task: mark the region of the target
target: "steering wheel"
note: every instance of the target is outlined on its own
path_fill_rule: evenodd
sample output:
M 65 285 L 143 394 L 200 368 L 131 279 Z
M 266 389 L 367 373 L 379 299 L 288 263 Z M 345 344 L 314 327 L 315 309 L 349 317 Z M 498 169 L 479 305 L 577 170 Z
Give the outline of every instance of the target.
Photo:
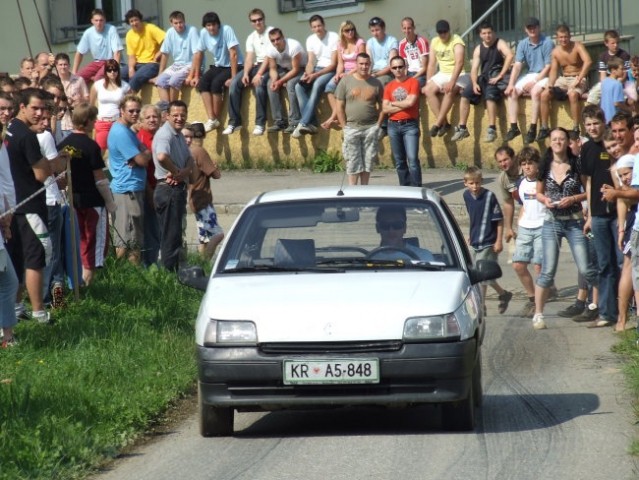
M 377 254 L 387 252 L 399 252 L 407 256 L 413 260 L 420 260 L 420 259 L 417 253 L 405 247 L 395 246 L 381 246 L 372 250 L 367 254 L 366 259 L 373 259 Z

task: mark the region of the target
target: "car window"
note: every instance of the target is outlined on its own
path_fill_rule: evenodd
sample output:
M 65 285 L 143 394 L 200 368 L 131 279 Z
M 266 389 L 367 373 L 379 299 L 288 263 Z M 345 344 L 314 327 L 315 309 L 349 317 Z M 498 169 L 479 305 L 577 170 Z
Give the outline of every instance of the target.
M 236 271 L 253 267 L 306 268 L 340 267 L 350 269 L 377 267 L 387 261 L 389 267 L 404 267 L 408 264 L 426 263 L 443 267 L 458 267 L 459 261 L 454 256 L 455 249 L 451 248 L 451 236 L 443 223 L 438 206 L 429 201 L 406 202 L 350 200 L 338 203 L 324 202 L 282 202 L 275 204 L 254 205 L 244 212 L 228 242 L 217 271 Z

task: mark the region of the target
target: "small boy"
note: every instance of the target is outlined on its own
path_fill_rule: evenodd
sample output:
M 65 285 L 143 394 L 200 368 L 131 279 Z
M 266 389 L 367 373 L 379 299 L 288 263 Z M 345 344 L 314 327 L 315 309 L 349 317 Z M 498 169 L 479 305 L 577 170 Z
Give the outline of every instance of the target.
M 622 80 L 625 75 L 623 61 L 619 58 L 612 58 L 608 63 L 608 68 L 611 74 L 601 82 L 601 100 L 600 105 L 605 115 L 605 119 L 607 124 L 611 121 L 612 117 L 620 110 L 631 111 L 626 103 L 623 89 Z
M 503 221 L 503 215 L 497 199 L 494 193 L 482 187 L 482 171 L 477 167 L 471 166 L 466 169 L 464 176 L 464 184 L 467 190 L 464 192 L 463 196 L 470 219 L 470 236 L 466 242 L 472 247 L 474 260 L 490 260 L 497 261 L 498 255 L 503 249 L 502 239 Z M 499 301 L 498 310 L 500 314 L 505 313 L 513 294 L 503 288 L 494 280 L 487 283 L 497 292 Z M 482 298 L 484 315 L 486 313 L 485 297 L 487 285 L 482 283 Z
M 600 104 L 601 94 L 601 88 L 603 80 L 608 76 L 608 63 L 612 58 L 617 58 L 622 60 L 624 67 L 624 71 L 629 71 L 630 67 L 630 55 L 624 50 L 619 48 L 620 36 L 616 30 L 609 30 L 604 33 L 604 44 L 606 48 L 600 55 L 598 59 L 599 83 L 591 88 L 588 96 L 587 103 L 596 105 Z M 622 83 L 626 80 L 624 76 Z
M 518 193 L 522 205 L 519 212 L 517 236 L 515 242 L 515 251 L 513 255 L 513 268 L 526 292 L 528 299 L 520 315 L 526 318 L 532 318 L 535 312 L 535 288 L 533 278 L 528 268 L 528 264 L 532 264 L 537 277 L 541 271 L 541 264 L 543 255 L 542 240 L 542 228 L 546 211 L 546 206 L 537 200 L 537 179 L 541 155 L 535 147 L 525 147 L 516 155 L 516 160 L 524 174 L 518 186 Z

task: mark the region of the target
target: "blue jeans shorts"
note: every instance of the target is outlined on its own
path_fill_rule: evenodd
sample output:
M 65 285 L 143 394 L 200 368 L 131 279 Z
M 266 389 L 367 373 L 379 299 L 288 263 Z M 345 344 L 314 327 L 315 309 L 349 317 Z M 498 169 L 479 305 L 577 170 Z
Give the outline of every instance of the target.
M 543 256 L 542 233 L 542 226 L 536 228 L 532 228 L 519 227 L 517 233 L 515 247 L 515 251 L 512 258 L 512 262 L 529 263 L 541 265 Z

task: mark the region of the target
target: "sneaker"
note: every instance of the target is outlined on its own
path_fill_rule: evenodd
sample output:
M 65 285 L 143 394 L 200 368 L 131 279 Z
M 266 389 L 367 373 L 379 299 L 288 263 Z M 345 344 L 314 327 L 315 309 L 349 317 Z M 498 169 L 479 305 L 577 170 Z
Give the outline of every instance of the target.
M 64 290 L 61 282 L 54 282 L 52 288 L 51 292 L 52 302 L 52 307 L 57 309 L 64 307 L 65 302 L 64 295 Z
M 294 138 L 300 138 L 302 135 L 302 124 L 298 124 L 298 125 L 291 134 L 291 137 Z
M 566 308 L 557 312 L 557 315 L 564 318 L 572 318 L 577 316 L 583 313 L 585 309 L 585 305 L 584 307 L 580 307 L 576 304 L 572 304 Z
M 22 302 L 15 304 L 15 305 L 14 309 L 16 317 L 19 320 L 29 320 L 31 317 L 26 309 L 26 308 L 23 302 Z
M 525 318 L 531 318 L 534 316 L 535 310 L 535 303 L 530 301 L 528 301 L 522 308 L 518 316 Z
M 535 140 L 537 134 L 536 127 L 534 128 L 530 128 L 527 133 L 525 139 L 525 143 L 528 144 L 533 143 Z
M 41 311 L 37 312 L 33 311 L 31 315 L 31 318 L 39 323 L 45 324 L 50 323 L 51 320 L 50 313 L 46 311 Z
M 301 122 L 298 126 L 300 133 L 305 134 L 316 134 L 318 130 L 317 127 L 311 124 L 305 125 L 307 124 L 301 124 Z
M 290 125 L 284 129 L 283 132 L 287 134 L 291 134 L 296 130 L 297 126 L 298 125 Z
M 521 130 L 520 132 L 519 128 L 515 127 L 516 128 L 510 128 L 503 139 L 507 142 L 514 140 L 517 136 L 521 135 Z
M 537 137 L 537 141 L 542 141 L 549 137 L 550 133 L 550 129 L 546 127 L 542 127 L 539 131 L 539 133 Z
M 223 131 L 222 134 L 225 135 L 230 135 L 237 131 L 241 129 L 241 126 L 237 126 L 229 124 Z
M 456 142 L 461 140 L 470 136 L 469 131 L 465 128 L 455 127 L 453 136 L 451 137 L 451 141 Z
M 512 292 L 507 291 L 503 291 L 505 292 L 498 296 L 499 303 L 498 306 L 498 312 L 501 314 L 505 313 L 513 296 Z
M 18 341 L 16 340 L 15 336 L 9 339 L 3 339 L 0 345 L 0 348 L 4 348 L 2 349 L 14 347 L 18 345 Z
M 285 131 L 287 128 L 287 126 L 283 124 L 275 124 L 270 127 L 269 126 L 267 130 L 269 133 L 276 132 Z
M 441 126 L 440 128 L 438 125 L 434 125 L 430 128 L 429 133 L 430 137 L 434 137 L 438 136 Z
M 488 128 L 486 134 L 484 138 L 484 142 L 487 143 L 491 143 L 495 141 L 497 137 L 497 133 L 495 129 L 493 128 Z
M 576 316 L 572 317 L 573 321 L 578 323 L 591 322 L 599 318 L 599 310 L 596 304 L 591 303 L 582 313 Z
M 256 125 L 252 133 L 255 136 L 260 136 L 264 134 L 265 130 L 264 126 L 258 125 Z
M 215 119 L 208 119 L 204 124 L 204 128 L 206 132 L 209 132 L 220 127 L 221 124 L 220 124 L 219 120 Z
M 451 125 L 447 123 L 448 124 L 446 124 L 438 129 L 438 134 L 436 134 L 440 137 L 443 137 L 447 132 L 450 129 Z
M 534 315 L 532 320 L 533 328 L 536 330 L 546 329 L 547 327 L 544 320 L 543 314 L 539 313 L 538 313 Z

